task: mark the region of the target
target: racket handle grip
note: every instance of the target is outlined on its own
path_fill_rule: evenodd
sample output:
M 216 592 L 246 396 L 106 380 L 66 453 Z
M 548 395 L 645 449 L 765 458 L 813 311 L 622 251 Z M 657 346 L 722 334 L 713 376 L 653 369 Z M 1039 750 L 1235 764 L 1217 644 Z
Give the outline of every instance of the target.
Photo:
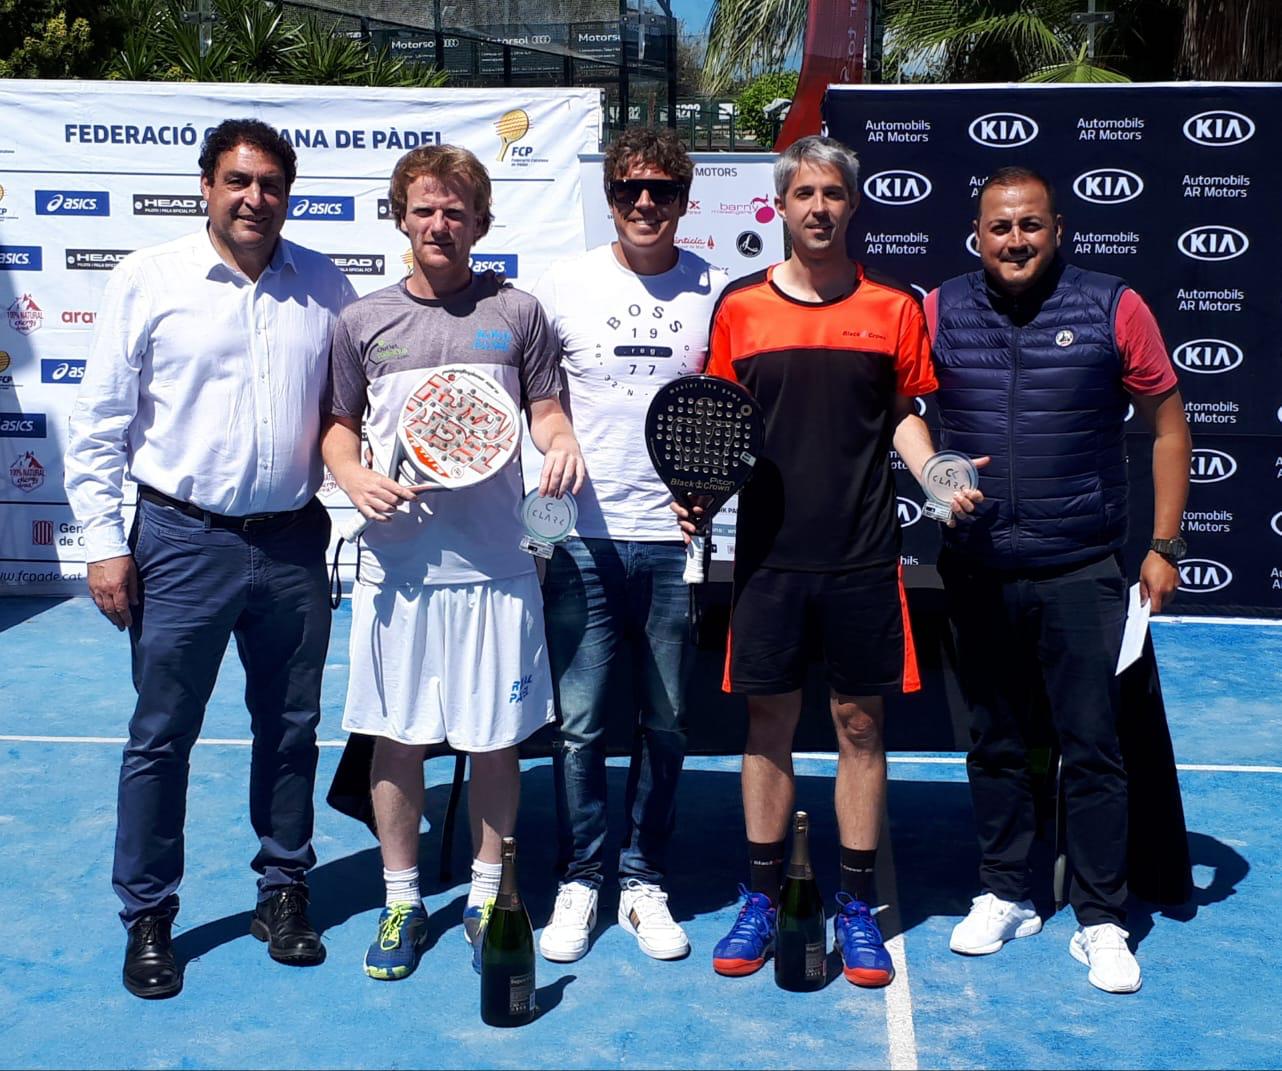
M 706 578 L 704 563 L 705 557 L 704 552 L 705 536 L 693 536 L 686 548 L 686 562 L 683 574 L 683 581 L 688 584 L 699 584 L 704 582 Z
M 369 519 L 358 511 L 339 528 L 339 536 L 344 542 L 353 543 L 371 523 Z

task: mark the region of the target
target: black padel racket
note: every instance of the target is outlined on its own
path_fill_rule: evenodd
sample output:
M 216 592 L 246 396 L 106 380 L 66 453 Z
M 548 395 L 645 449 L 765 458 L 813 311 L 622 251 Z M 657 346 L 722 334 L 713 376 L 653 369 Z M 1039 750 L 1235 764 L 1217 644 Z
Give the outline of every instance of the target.
M 691 540 L 683 579 L 693 585 L 706 579 L 706 539 L 704 535 L 714 514 L 747 483 L 764 445 L 764 416 L 755 399 L 740 385 L 719 377 L 696 375 L 677 378 L 658 390 L 649 407 L 645 425 L 646 445 L 655 470 L 678 503 L 689 509 L 702 506 L 701 532 Z
M 510 395 L 486 372 L 469 365 L 444 365 L 433 369 L 408 393 L 398 418 L 396 442 L 385 474 L 406 484 L 424 489 L 455 489 L 470 486 L 492 477 L 510 462 L 520 443 L 520 413 Z M 340 529 L 341 538 L 351 543 L 371 522 L 359 512 Z

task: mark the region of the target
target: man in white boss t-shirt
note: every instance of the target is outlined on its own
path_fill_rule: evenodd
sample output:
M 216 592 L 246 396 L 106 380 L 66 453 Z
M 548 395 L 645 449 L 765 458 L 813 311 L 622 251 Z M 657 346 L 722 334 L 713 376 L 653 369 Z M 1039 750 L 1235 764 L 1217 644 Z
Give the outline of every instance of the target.
M 395 480 L 361 464 L 360 431 L 362 416 L 375 458 L 390 457 L 404 400 L 430 367 L 465 362 L 493 376 L 529 414 L 532 438 L 545 455 L 540 490 L 557 495 L 582 486 L 584 462 L 558 397 L 557 346 L 537 301 L 490 273 L 471 272 L 470 248 L 489 231 L 492 183 L 482 164 L 466 149 L 447 145 L 413 149 L 397 163 L 388 194 L 397 226 L 410 240 L 415 267 L 408 278 L 356 301 L 345 309 L 335 330 L 331 359 L 331 401 L 321 448 L 335 479 L 371 523 L 364 534 L 367 552 L 352 598 L 351 665 L 343 728 L 375 737 L 370 789 L 384 866 L 387 903 L 364 961 L 368 976 L 391 981 L 411 975 L 427 940 L 427 916 L 418 887 L 417 851 L 424 793 L 423 758 L 426 746 L 443 742 L 470 755 L 469 808 L 475 854 L 463 930 L 475 949 L 499 884 L 501 838 L 514 833 L 519 792 L 518 744 L 554 718 L 537 577 L 531 557 L 520 549 L 522 478 L 516 461 L 482 484 L 418 498 Z
M 645 414 L 656 390 L 678 376 L 701 373 L 707 358 L 708 329 L 715 301 L 728 281 L 725 273 L 675 244 L 678 220 L 687 210 L 694 165 L 673 131 L 632 128 L 623 132 L 606 153 L 602 172 L 618 240 L 553 266 L 534 287 L 559 341 L 570 416 L 592 471 L 578 498 L 576 533 L 556 548 L 543 583 L 549 657 L 562 722 L 554 754 L 561 884 L 552 918 L 541 934 L 540 951 L 551 961 L 572 962 L 586 953 L 604 877 L 606 825 L 605 734 L 607 716 L 640 721 L 640 747 L 628 780 L 625 829 L 618 863 L 620 924 L 635 935 L 643 952 L 657 959 L 676 959 L 689 953 L 689 940 L 668 911 L 663 884 L 667 843 L 674 825 L 676 787 L 684 756 L 686 685 L 695 657 L 688 626 L 688 590 L 682 579 L 686 552 L 669 508 L 671 496 L 652 468 L 644 441 Z

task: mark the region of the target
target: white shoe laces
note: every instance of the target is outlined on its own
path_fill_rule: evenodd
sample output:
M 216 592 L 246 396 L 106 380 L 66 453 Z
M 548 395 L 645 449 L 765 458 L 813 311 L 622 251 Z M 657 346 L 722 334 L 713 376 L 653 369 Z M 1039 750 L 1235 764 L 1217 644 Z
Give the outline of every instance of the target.
M 592 910 L 593 890 L 578 882 L 572 882 L 561 886 L 555 903 L 553 923 L 555 926 L 572 925 L 578 928 L 586 927 Z
M 1092 952 L 1125 952 L 1129 954 L 1129 948 L 1126 943 L 1129 933 L 1115 924 L 1105 923 L 1083 928 Z
M 655 925 L 666 927 L 677 926 L 667 907 L 668 896 L 660 887 L 636 882 L 627 886 L 627 891 L 632 893 L 630 907 L 636 914 L 639 921 L 639 928 Z

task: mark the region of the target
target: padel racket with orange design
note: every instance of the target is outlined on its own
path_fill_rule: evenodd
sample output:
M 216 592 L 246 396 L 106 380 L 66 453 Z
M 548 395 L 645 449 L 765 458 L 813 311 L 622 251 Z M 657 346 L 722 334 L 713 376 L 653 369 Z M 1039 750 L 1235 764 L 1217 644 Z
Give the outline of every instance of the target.
M 655 470 L 677 502 L 689 509 L 699 505 L 703 509 L 698 532 L 689 542 L 684 580 L 696 585 L 706 579 L 708 545 L 705 534 L 713 516 L 748 481 L 764 444 L 764 415 L 754 397 L 738 383 L 705 374 L 677 378 L 658 390 L 648 409 L 645 425 L 646 445 Z
M 431 369 L 410 391 L 398 416 L 396 437 L 386 475 L 421 490 L 448 490 L 472 486 L 494 476 L 511 461 L 520 443 L 520 416 L 516 403 L 491 375 L 470 365 L 450 364 Z M 343 540 L 354 541 L 372 520 L 358 513 L 339 530 Z

